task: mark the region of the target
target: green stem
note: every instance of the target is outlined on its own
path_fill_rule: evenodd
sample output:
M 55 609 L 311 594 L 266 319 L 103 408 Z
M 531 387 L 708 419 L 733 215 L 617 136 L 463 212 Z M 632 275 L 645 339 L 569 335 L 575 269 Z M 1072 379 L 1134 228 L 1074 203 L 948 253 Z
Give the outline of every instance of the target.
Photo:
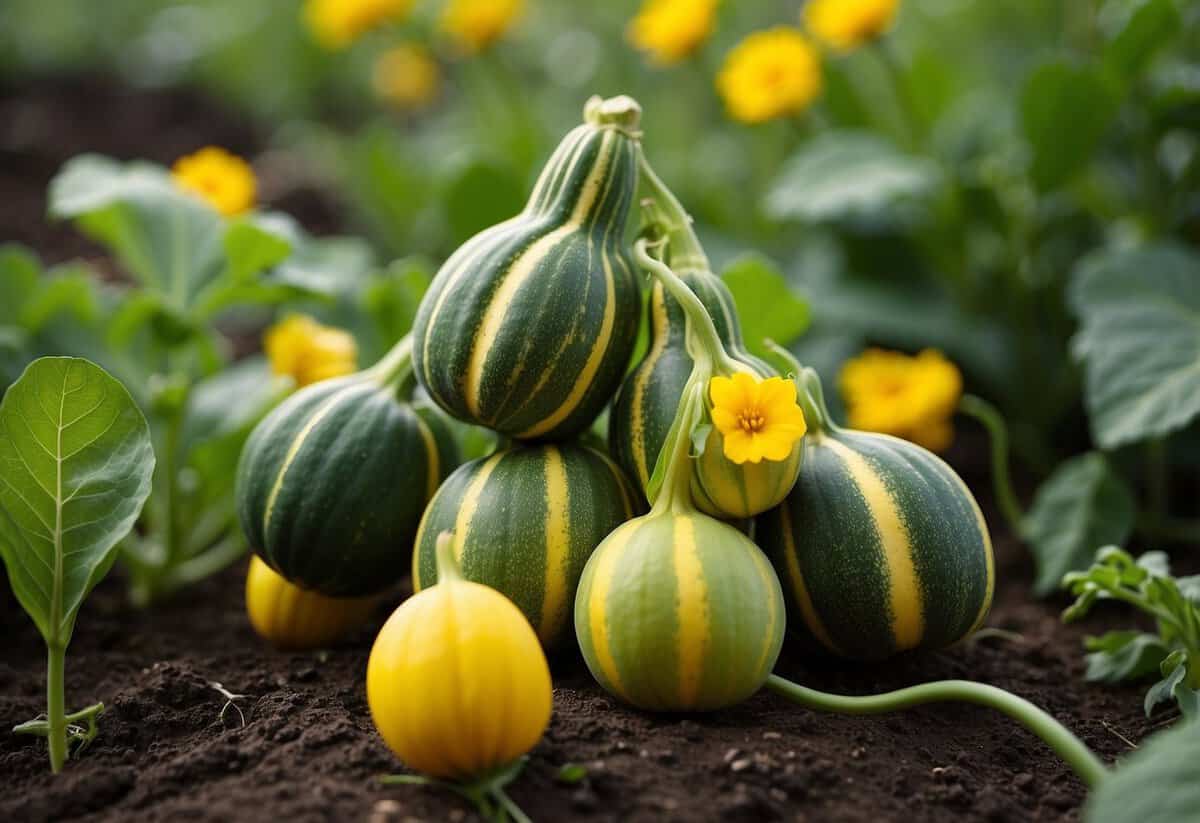
M 656 226 L 669 241 L 671 266 L 679 270 L 701 269 L 707 271 L 711 270 L 710 264 L 694 230 L 691 217 L 673 193 L 657 175 L 649 164 L 644 152 L 639 148 L 639 167 L 643 186 L 649 195 L 642 202 L 644 221 Z
M 455 537 L 452 531 L 443 531 L 438 535 L 435 548 L 436 556 L 437 582 L 443 582 L 463 579 L 459 565 L 455 555 L 454 547 Z
M 726 352 L 711 318 L 703 304 L 690 287 L 665 264 L 648 254 L 649 242 L 643 237 L 634 244 L 634 255 L 639 265 L 648 270 L 661 282 L 666 290 L 681 306 L 685 314 L 690 353 L 698 366 L 709 371 L 729 374 L 746 369 L 732 359 Z
M 496 786 L 493 790 L 493 795 L 497 800 L 504 811 L 517 823 L 533 823 L 530 819 L 512 799 L 507 794 L 501 786 Z
M 1073 769 L 1090 789 L 1098 786 L 1110 773 L 1094 753 L 1077 737 L 1051 716 L 1030 702 L 1011 693 L 989 685 L 965 680 L 949 680 L 932 682 L 877 695 L 859 696 L 834 695 L 807 688 L 772 674 L 766 679 L 766 688 L 800 705 L 814 710 L 859 715 L 886 713 L 933 702 L 956 701 L 968 702 L 995 709 L 1011 717 L 1040 738 Z
M 1025 513 L 1013 489 L 1009 469 L 1009 438 L 1006 423 L 999 410 L 983 399 L 973 395 L 964 395 L 960 400 L 959 410 L 983 425 L 989 435 L 991 447 L 991 468 L 993 485 L 998 504 L 1010 528 L 1016 536 L 1020 537 L 1024 530 Z
M 694 510 L 690 489 L 691 479 L 691 434 L 703 409 L 707 380 L 696 364 L 681 396 L 680 406 L 659 458 L 659 462 L 666 460 L 662 481 L 655 489 L 653 477 L 650 490 L 653 494 L 651 514 L 665 512 L 685 512 Z
M 365 372 L 379 384 L 394 389 L 397 399 L 404 400 L 409 398 L 415 383 L 415 376 L 413 372 L 412 349 L 412 338 L 409 334 L 403 338 L 373 366 Z
M 62 770 L 67 754 L 64 671 L 66 646 L 55 643 L 48 643 L 47 682 L 47 712 L 49 755 L 52 772 L 57 774 Z

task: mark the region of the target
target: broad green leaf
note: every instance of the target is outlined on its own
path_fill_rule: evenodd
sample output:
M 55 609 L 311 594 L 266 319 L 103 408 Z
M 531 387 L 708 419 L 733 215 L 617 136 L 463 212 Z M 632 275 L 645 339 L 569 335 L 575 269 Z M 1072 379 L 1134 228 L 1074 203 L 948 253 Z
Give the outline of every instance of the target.
M 49 645 L 67 645 L 77 612 L 85 597 L 112 565 L 116 543 L 130 531 L 150 490 L 154 459 L 147 422 L 124 387 L 96 365 L 79 358 L 51 357 L 34 361 L 0 401 L 0 547 L 14 592 Z
M 223 217 L 200 199 L 176 187 L 165 170 L 152 164 L 137 162 L 124 164 L 96 155 L 84 155 L 71 159 L 51 182 L 49 190 L 49 211 L 52 217 L 72 219 L 83 232 L 111 249 L 125 268 L 145 286 L 157 290 L 177 308 L 187 307 L 198 292 L 222 271 L 224 256 L 222 245 L 226 226 Z
M 1086 657 L 1087 669 L 1085 676 L 1087 680 L 1114 683 L 1142 678 L 1158 671 L 1160 665 L 1168 653 L 1168 649 L 1157 635 L 1132 631 L 1113 631 L 1099 637 L 1094 637 L 1086 639 L 1086 647 L 1089 653 Z
M 1064 462 L 1038 490 L 1022 531 L 1033 552 L 1037 569 L 1034 591 L 1039 595 L 1046 595 L 1054 590 L 1067 572 L 1088 567 L 1097 547 L 1124 542 L 1132 530 L 1135 514 L 1135 504 L 1132 492 L 1124 481 L 1112 471 L 1105 457 L 1101 453 L 1092 452 Z
M 211 377 L 197 382 L 191 390 L 181 438 L 185 449 L 208 440 L 242 430 L 252 425 L 281 394 L 280 379 L 273 375 L 265 358 L 257 356 L 244 359 Z
M 1066 182 L 1089 163 L 1092 155 L 1116 114 L 1119 100 L 1105 75 L 1093 67 L 1073 64 L 1059 59 L 1054 59 L 1037 67 L 1026 81 L 1020 97 L 1020 109 L 1023 132 L 1032 150 L 1032 178 L 1041 189 L 1052 189 Z
M 1197 665 L 1190 662 L 1188 653 L 1181 649 L 1173 652 L 1162 661 L 1160 669 L 1163 678 L 1148 690 L 1144 699 L 1144 713 L 1149 718 L 1158 704 L 1175 701 L 1185 716 L 1190 718 L 1196 715 L 1198 696 L 1196 690 L 1188 687 L 1187 678 L 1190 665 Z
M 0 249 L 0 327 L 20 324 L 22 308 L 37 289 L 41 267 L 36 256 L 29 250 L 17 245 L 2 245 Z
M 346 237 L 311 238 L 297 246 L 291 256 L 263 277 L 263 282 L 273 286 L 287 286 L 305 292 L 310 296 L 333 299 L 356 292 L 373 269 L 373 255 L 366 243 L 358 238 Z
M 862 132 L 842 131 L 823 134 L 801 147 L 787 163 L 767 195 L 765 206 L 767 212 L 773 219 L 797 219 L 815 222 L 854 219 L 880 219 L 908 215 L 905 211 L 929 196 L 941 180 L 938 167 L 928 160 L 907 155 L 877 136 Z
M 231 283 L 240 284 L 248 282 L 255 276 L 285 260 L 297 244 L 303 241 L 303 234 L 290 218 L 276 214 L 259 214 L 237 219 L 230 224 L 224 234 L 223 245 L 227 262 L 226 277 Z
M 1200 412 L 1200 256 L 1181 247 L 1163 245 L 1133 250 L 1106 251 L 1087 257 L 1074 271 L 1070 292 L 1071 305 L 1083 324 L 1073 343 L 1073 353 L 1085 366 L 1085 398 L 1093 433 L 1100 447 L 1111 448 L 1169 434 L 1189 424 Z
M 1156 734 L 1121 762 L 1110 777 L 1101 782 L 1088 799 L 1084 812 L 1087 823 L 1178 823 L 1195 820 L 1200 806 L 1200 782 L 1197 778 L 1197 765 L 1200 761 L 1200 723 L 1184 722 L 1167 731 Z
M 1180 30 L 1181 21 L 1174 0 L 1109 0 L 1100 16 L 1102 26 L 1110 31 L 1110 40 L 1104 52 L 1105 63 L 1114 76 L 1123 79 L 1132 78 L 1142 69 L 1158 50 L 1169 42 L 1172 36 Z
M 761 255 L 749 254 L 734 260 L 720 275 L 732 292 L 741 322 L 744 339 L 752 352 L 761 356 L 768 352 L 762 342 L 768 338 L 785 347 L 797 339 L 808 327 L 810 316 L 809 305 L 792 291 L 783 275 L 773 263 Z

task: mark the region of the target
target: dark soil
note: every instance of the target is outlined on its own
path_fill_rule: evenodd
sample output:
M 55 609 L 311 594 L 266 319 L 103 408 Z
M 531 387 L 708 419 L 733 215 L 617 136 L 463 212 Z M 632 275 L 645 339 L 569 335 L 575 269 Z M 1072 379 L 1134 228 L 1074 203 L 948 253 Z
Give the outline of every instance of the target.
M 75 708 L 101 699 L 107 706 L 98 740 L 58 778 L 49 774 L 44 742 L 0 732 L 0 820 L 467 820 L 473 813 L 456 795 L 429 787 L 382 787 L 374 777 L 402 768 L 371 729 L 363 684 L 371 627 L 324 653 L 290 654 L 270 650 L 252 633 L 243 612 L 241 565 L 148 612 L 128 608 L 118 572 L 103 582 L 83 608 L 67 663 L 68 702 Z M 1004 716 L 972 706 L 937 705 L 886 717 L 854 718 L 813 714 L 764 693 L 729 711 L 690 717 L 653 715 L 625 708 L 599 690 L 575 654 L 555 660 L 555 711 L 552 725 L 510 793 L 535 821 L 585 820 L 1008 821 L 1077 820 L 1085 787 L 1036 739 Z M 1121 609 L 1103 610 L 1082 626 L 1063 627 L 1057 618 L 1063 602 L 1035 602 L 1028 593 L 1032 572 L 1023 550 L 996 528 L 999 588 L 989 624 L 1020 636 L 990 636 L 949 650 L 866 667 L 807 658 L 788 648 L 779 671 L 807 685 L 847 693 L 871 693 L 940 678 L 969 677 L 1012 690 L 1048 709 L 1109 761 L 1121 755 L 1170 716 L 1146 720 L 1141 709 L 1142 687 L 1109 687 L 1083 683 L 1082 636 L 1127 623 Z M 102 85 L 68 83 L 9 92 L 0 105 L 0 240 L 22 240 L 53 260 L 96 253 L 68 229 L 43 227 L 44 183 L 67 157 L 83 149 L 166 161 L 211 141 L 251 154 L 254 134 L 207 103 L 176 94 L 132 94 Z M 0 585 L 0 726 L 11 726 L 44 711 L 44 649 L 35 630 L 7 590 Z M 993 528 L 1001 524 L 988 500 L 982 441 L 971 432 L 949 458 L 981 496 Z M 557 770 L 568 761 L 586 766 L 586 778 L 572 786 L 556 781 Z M 214 682 L 243 697 L 226 711 Z

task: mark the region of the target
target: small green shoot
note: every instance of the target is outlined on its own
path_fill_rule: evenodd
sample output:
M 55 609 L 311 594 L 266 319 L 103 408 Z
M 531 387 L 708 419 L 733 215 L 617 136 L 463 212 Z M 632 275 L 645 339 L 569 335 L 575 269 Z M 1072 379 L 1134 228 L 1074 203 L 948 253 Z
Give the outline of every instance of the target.
M 586 778 L 588 773 L 586 767 L 580 764 L 572 763 L 565 763 L 558 771 L 555 776 L 557 782 L 569 785 L 574 785 L 580 783 Z
M 1136 559 L 1120 548 L 1110 546 L 1099 550 L 1092 566 L 1085 571 L 1068 573 L 1062 583 L 1077 599 L 1063 614 L 1063 621 L 1070 622 L 1084 617 L 1097 601 L 1118 600 L 1128 604 L 1155 619 L 1156 633 L 1133 631 L 1115 631 L 1087 639 L 1087 680 L 1113 683 L 1140 679 L 1156 673 L 1161 678 L 1147 691 L 1144 706 L 1147 717 L 1159 703 L 1174 700 L 1187 718 L 1200 716 L 1200 576 L 1177 578 L 1171 576 L 1166 555 L 1161 552 L 1149 552 Z
M 493 823 L 532 823 L 528 817 L 503 790 L 520 775 L 529 759 L 524 756 L 510 764 L 470 782 L 443 780 L 422 775 L 397 774 L 380 776 L 379 781 L 385 785 L 421 785 L 441 787 L 452 791 L 471 803 L 484 819 Z
M 17 726 L 14 732 L 47 736 L 52 772 L 61 771 L 72 742 L 77 753 L 97 735 L 96 719 L 104 707 L 98 703 L 74 714 L 66 711 L 64 676 L 65 656 L 83 600 L 114 564 L 118 543 L 129 533 L 149 493 L 155 461 L 147 421 L 122 384 L 88 360 L 52 356 L 34 361 L 7 391 L 0 405 L 0 549 L 14 594 L 39 629 L 48 650 L 46 716 Z

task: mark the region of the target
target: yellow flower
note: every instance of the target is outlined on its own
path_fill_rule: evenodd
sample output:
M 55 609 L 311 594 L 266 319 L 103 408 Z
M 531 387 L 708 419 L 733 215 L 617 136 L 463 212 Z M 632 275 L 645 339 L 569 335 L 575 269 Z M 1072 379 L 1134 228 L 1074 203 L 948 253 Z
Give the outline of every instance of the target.
M 322 325 L 307 315 L 290 315 L 267 330 L 264 345 L 273 373 L 291 376 L 299 388 L 319 381 L 352 373 L 356 370 L 357 348 L 353 337 L 343 330 Z
M 346 47 L 361 35 L 390 21 L 402 19 L 411 9 L 414 0 L 307 0 L 303 12 L 307 25 L 319 42 L 328 49 L 340 49 Z
M 373 73 L 373 86 L 379 97 L 403 109 L 419 109 L 429 104 L 437 95 L 440 83 L 439 66 L 425 48 L 414 44 L 404 44 L 384 52 L 375 62 Z
M 841 371 L 839 384 L 848 409 L 850 427 L 857 429 L 880 432 L 902 437 L 934 451 L 945 450 L 954 439 L 951 418 L 958 405 L 962 390 L 962 379 L 958 368 L 938 351 L 926 349 L 915 356 L 878 349 L 869 349 L 858 357 L 847 362 Z
M 736 373 L 731 377 L 716 376 L 711 379 L 709 389 L 712 405 L 712 420 L 717 430 L 723 435 L 725 456 L 735 464 L 758 463 L 763 460 L 782 461 L 789 457 L 796 442 L 807 430 L 803 413 L 797 402 L 797 389 L 792 381 L 777 377 L 762 380 L 745 373 Z
M 822 86 L 820 63 L 817 51 L 805 36 L 795 28 L 782 26 L 749 35 L 728 54 L 716 80 L 717 87 L 731 116 L 746 123 L 759 123 L 804 110 L 820 93 Z
M 627 38 L 637 48 L 648 53 L 652 62 L 661 65 L 667 65 L 678 62 L 692 53 L 712 34 L 719 0 L 645 0 L 644 4 L 627 29 Z
M 177 185 L 200 196 L 223 215 L 234 215 L 249 210 L 255 203 L 257 184 L 253 170 L 245 160 L 218 147 L 209 146 L 177 160 L 172 169 L 172 176 Z
M 525 0 L 450 0 L 440 21 L 441 28 L 453 37 L 463 50 L 472 54 L 484 51 L 510 28 L 523 11 Z
M 806 27 L 818 39 L 837 51 L 847 51 L 878 37 L 888 30 L 894 21 L 900 0 L 809 0 L 804 9 L 803 16 Z

